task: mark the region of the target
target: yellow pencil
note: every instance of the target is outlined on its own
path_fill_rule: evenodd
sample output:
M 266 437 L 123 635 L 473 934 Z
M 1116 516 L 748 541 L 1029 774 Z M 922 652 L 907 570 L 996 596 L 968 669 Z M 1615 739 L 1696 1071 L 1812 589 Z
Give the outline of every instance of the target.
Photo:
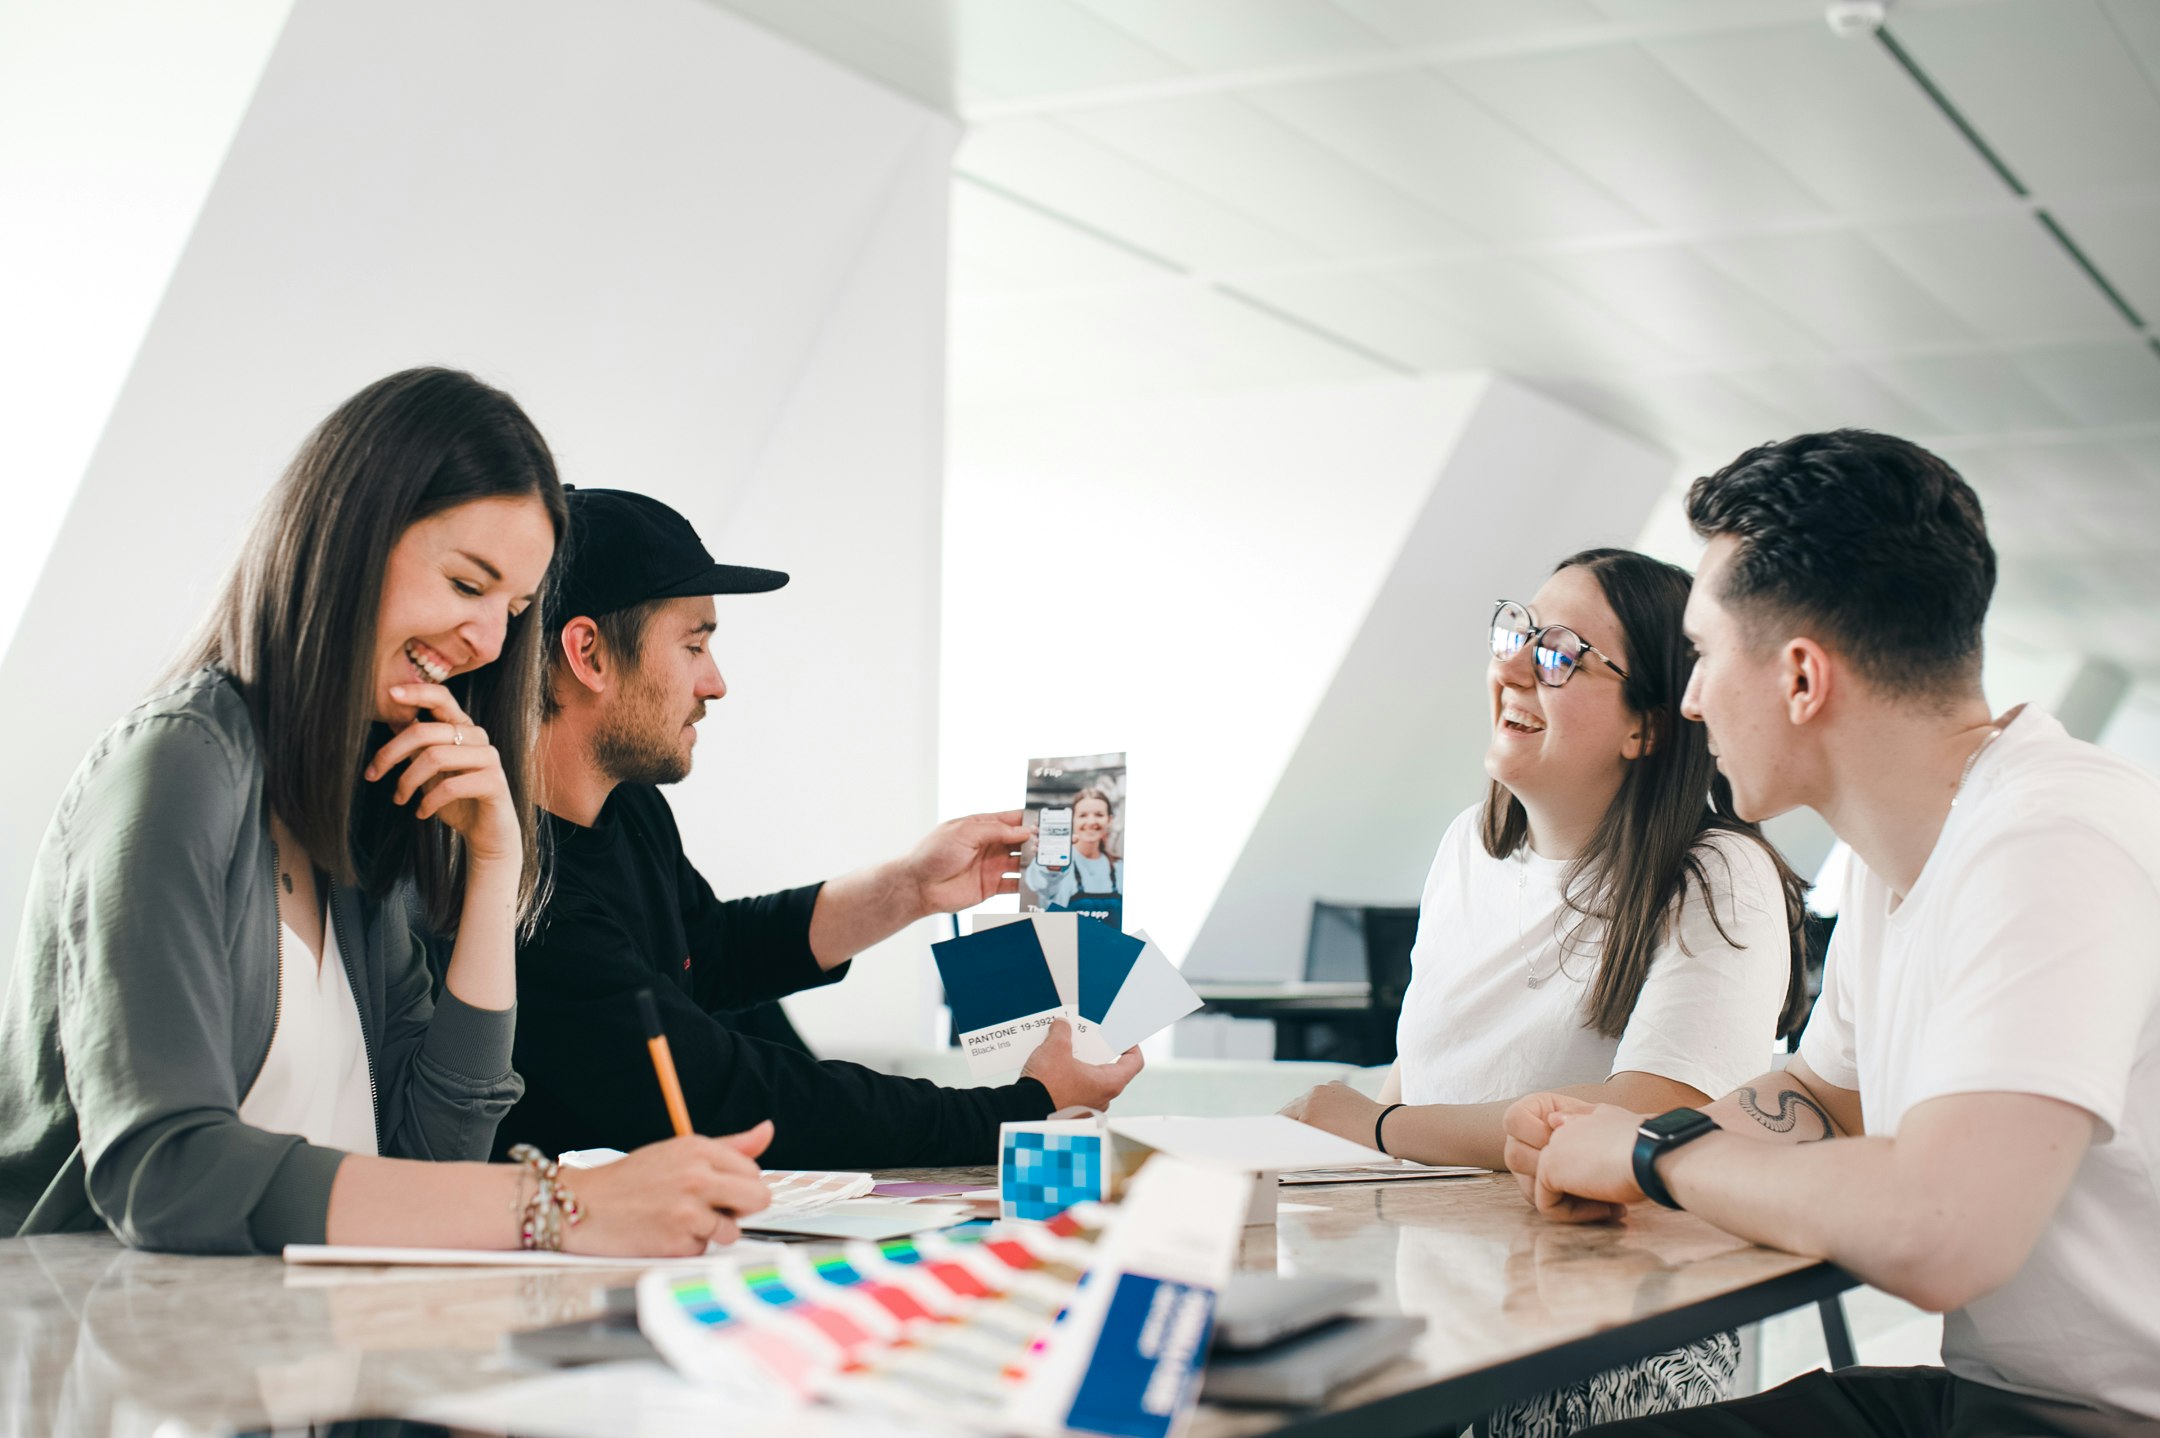
M 636 997 L 647 1038 L 647 1045 L 676 1136 L 690 1135 L 692 1128 L 685 1101 L 652 990 L 648 988 L 637 991 Z

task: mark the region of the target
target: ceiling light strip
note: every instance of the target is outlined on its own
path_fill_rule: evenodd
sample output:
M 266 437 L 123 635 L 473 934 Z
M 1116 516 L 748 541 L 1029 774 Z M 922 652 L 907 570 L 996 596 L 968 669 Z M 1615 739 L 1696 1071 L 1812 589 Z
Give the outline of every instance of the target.
M 1885 49 L 2016 196 L 2029 199 L 2030 192 L 1960 111 L 1888 29 L 1884 26 L 1875 31 L 1876 37 Z
M 2028 201 L 2035 219 L 2129 325 L 2143 335 L 2156 356 L 2160 356 L 2160 336 L 2151 335 L 2143 318 L 1978 132 L 1974 126 L 1885 25 L 1874 32 L 1880 44 L 2017 198 Z

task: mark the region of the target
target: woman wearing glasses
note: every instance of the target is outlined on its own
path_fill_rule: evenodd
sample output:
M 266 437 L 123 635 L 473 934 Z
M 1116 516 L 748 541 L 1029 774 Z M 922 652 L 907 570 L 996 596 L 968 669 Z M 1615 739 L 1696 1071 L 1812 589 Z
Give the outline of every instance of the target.
M 1570 556 L 1527 603 L 1501 602 L 1490 618 L 1488 796 L 1449 825 L 1427 879 L 1394 1065 L 1376 1102 L 1341 1083 L 1322 1085 L 1289 1106 L 1291 1116 L 1407 1159 L 1503 1169 L 1503 1113 L 1524 1094 L 1555 1089 L 1650 1114 L 1705 1103 L 1760 1072 L 1776 1035 L 1797 1024 L 1805 1001 L 1799 931 L 1804 884 L 1754 827 L 1735 818 L 1703 726 L 1678 712 L 1692 658 L 1680 625 L 1691 581 L 1686 571 L 1632 552 L 1599 548 Z M 1729 1338 L 1669 1356 L 1552 1399 L 1579 1422 L 1639 1414 L 1718 1396 L 1738 1354 Z

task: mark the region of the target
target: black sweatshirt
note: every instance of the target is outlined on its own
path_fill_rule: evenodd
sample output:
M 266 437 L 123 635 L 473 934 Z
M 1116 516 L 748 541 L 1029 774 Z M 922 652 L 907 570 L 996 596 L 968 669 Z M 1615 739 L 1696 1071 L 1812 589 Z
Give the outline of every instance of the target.
M 708 1136 L 738 1132 L 770 1117 L 776 1136 L 761 1161 L 770 1168 L 865 1169 L 995 1163 L 1000 1122 L 1041 1120 L 1053 1107 L 1045 1087 L 1030 1077 L 1000 1088 L 950 1089 L 840 1061 L 821 1061 L 783 1045 L 737 1034 L 717 1014 L 839 980 L 848 966 L 823 971 L 809 946 L 810 924 L 820 885 L 721 902 L 687 859 L 667 800 L 652 786 L 618 785 L 590 830 L 547 815 L 554 843 L 554 888 L 532 940 L 520 944 L 514 1062 L 526 1092 L 498 1127 L 495 1153 L 528 1141 L 549 1155 L 589 1147 L 632 1148 L 671 1134 L 633 996 L 640 987 L 654 989 L 695 1130 Z

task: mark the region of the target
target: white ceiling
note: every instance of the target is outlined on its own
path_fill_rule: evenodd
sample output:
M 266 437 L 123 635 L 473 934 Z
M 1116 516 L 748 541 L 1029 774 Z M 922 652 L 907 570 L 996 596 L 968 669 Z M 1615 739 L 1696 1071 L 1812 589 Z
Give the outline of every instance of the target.
M 969 121 L 954 191 L 952 392 L 955 411 L 1077 394 L 1306 383 L 1467 368 L 1501 368 L 1703 464 L 1783 433 L 1855 424 L 1897 431 L 1942 449 L 1983 492 L 2006 563 L 2002 610 L 2037 642 L 2064 619 L 2151 613 L 2160 597 L 2160 354 L 2041 228 L 2034 207 L 2048 210 L 2142 316 L 2160 321 L 2160 0 L 1897 0 L 1889 29 L 2031 193 L 2016 198 L 1875 39 L 1834 37 L 1818 0 L 721 0 L 730 9 Z M 2127 626 L 2118 656 L 2160 671 L 2160 625 Z

